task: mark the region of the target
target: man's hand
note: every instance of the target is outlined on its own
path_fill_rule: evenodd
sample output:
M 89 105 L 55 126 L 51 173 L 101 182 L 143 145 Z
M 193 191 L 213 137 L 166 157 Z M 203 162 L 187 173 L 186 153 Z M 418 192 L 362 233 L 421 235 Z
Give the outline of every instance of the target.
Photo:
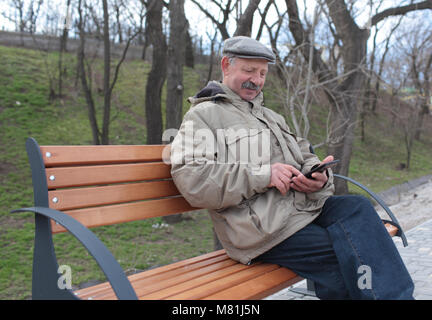
M 271 165 L 271 176 L 270 183 L 267 187 L 275 187 L 284 195 L 289 191 L 292 181 L 293 176 L 301 175 L 301 172 L 294 167 L 293 166 L 281 163 L 275 163 Z
M 315 192 L 323 188 L 328 180 L 328 178 L 324 170 L 322 173 L 318 172 L 313 173 L 312 176 L 315 179 L 310 179 L 306 178 L 303 174 L 298 175 L 292 179 L 290 186 L 294 190 L 305 193 L 310 193 Z M 334 160 L 334 156 L 327 156 L 321 163 L 329 162 Z

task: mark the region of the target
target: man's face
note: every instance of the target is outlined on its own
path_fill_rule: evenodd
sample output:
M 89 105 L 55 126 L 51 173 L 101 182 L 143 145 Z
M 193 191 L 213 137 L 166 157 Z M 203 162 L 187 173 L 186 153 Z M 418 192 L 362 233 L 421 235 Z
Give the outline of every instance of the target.
M 247 101 L 253 100 L 261 91 L 264 85 L 268 69 L 268 62 L 264 59 L 255 59 L 235 58 L 234 63 L 230 65 L 229 60 L 226 56 L 222 58 L 222 70 L 224 74 L 223 83 L 236 93 L 243 99 Z

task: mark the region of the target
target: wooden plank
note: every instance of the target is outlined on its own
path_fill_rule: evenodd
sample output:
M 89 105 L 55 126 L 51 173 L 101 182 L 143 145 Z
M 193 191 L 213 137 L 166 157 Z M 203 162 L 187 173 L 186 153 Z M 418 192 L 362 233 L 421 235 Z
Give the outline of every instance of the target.
M 160 179 L 166 179 L 171 178 L 170 166 L 162 162 L 154 163 L 128 164 L 91 166 L 73 167 L 53 168 L 47 168 L 46 170 L 48 189 L 53 189 L 69 187 L 75 187 L 95 185 L 102 185 L 114 183 L 119 183 Z
M 132 282 L 132 285 L 138 297 L 146 296 L 146 299 L 160 299 L 164 296 L 170 295 L 178 290 L 179 287 L 186 285 L 190 285 L 197 278 L 204 278 L 207 274 L 213 277 L 217 274 L 226 274 L 228 269 L 232 273 L 236 272 L 245 268 L 246 266 L 242 265 L 235 261 L 230 259 L 225 259 L 225 260 L 201 266 L 194 266 L 194 268 L 190 270 L 181 269 L 171 272 L 171 275 L 166 275 L 161 274 L 157 277 L 148 278 Z M 109 300 L 116 299 L 115 295 L 113 293 L 109 294 L 96 296 L 96 298 L 99 299 Z
M 50 208 L 57 210 L 67 210 L 114 204 L 172 196 L 180 194 L 172 180 L 165 180 L 161 181 L 156 181 L 140 183 L 135 183 L 97 187 L 90 187 L 69 189 L 53 190 L 48 192 Z
M 211 266 L 188 273 L 176 278 L 171 279 L 171 281 L 165 281 L 160 284 L 155 285 L 151 288 L 138 288 L 136 292 L 140 300 L 157 300 L 166 299 L 175 294 L 179 294 L 190 290 L 200 286 L 214 281 L 218 281 L 228 276 L 242 271 L 248 268 L 248 266 L 238 263 L 232 260 L 227 260 L 224 266 Z
M 195 270 L 203 270 L 207 267 L 216 268 L 221 268 L 227 265 L 232 265 L 237 263 L 230 259 L 226 254 L 222 254 L 209 258 L 196 261 L 193 259 L 189 259 L 186 261 L 192 261 L 187 263 L 180 262 L 164 267 L 142 272 L 128 277 L 128 278 L 138 295 L 140 289 L 146 290 L 150 292 L 158 288 L 163 285 L 162 283 L 168 283 L 174 279 L 181 281 L 182 276 Z M 107 282 L 100 285 L 94 286 L 94 288 L 79 290 L 79 297 L 83 299 L 116 299 L 115 293 L 112 289 L 110 284 Z M 159 269 L 165 269 L 165 272 L 153 272 Z M 176 267 L 169 267 L 176 265 Z
M 140 299 L 195 299 L 228 300 L 261 299 L 285 288 L 304 279 L 288 269 L 277 267 L 276 269 L 262 273 L 248 280 L 232 285 L 238 281 L 238 274 L 230 285 L 224 278 L 228 278 L 232 275 L 250 267 L 233 262 L 226 268 L 220 269 L 221 265 L 204 269 L 200 267 L 210 266 L 215 260 L 198 260 L 215 253 L 205 255 L 182 261 L 166 266 L 130 276 L 130 280 Z M 116 299 L 115 295 L 109 284 L 105 283 L 91 288 L 82 289 L 78 293 L 80 298 L 107 299 Z M 397 232 L 397 228 L 389 224 L 384 224 L 392 237 Z M 223 250 L 219 250 L 219 261 L 226 261 L 227 257 Z M 217 279 L 226 288 L 221 291 Z
M 265 263 L 248 266 L 242 270 L 229 275 L 211 282 L 200 285 L 187 291 L 182 292 L 178 293 L 173 292 L 173 294 L 165 299 L 171 300 L 193 300 L 202 299 L 207 296 L 226 289 L 236 285 L 255 278 L 261 275 L 271 271 L 279 268 L 279 266 L 272 264 L 263 264 Z M 145 297 L 138 297 L 141 299 L 145 299 Z
M 127 163 L 151 161 L 161 161 L 164 149 L 169 156 L 169 145 L 86 145 L 84 146 L 42 146 L 40 147 L 44 163 L 46 167 L 77 165 L 120 163 Z
M 238 300 L 261 299 L 277 292 L 299 281 L 304 279 L 287 268 L 279 267 L 281 268 L 276 269 L 252 279 L 231 287 L 225 290 L 209 295 L 204 298 L 206 300 Z
M 191 266 L 198 263 L 204 263 L 208 261 L 212 262 L 215 259 L 225 260 L 229 258 L 226 253 L 225 249 L 218 250 L 198 256 L 190 258 L 163 266 L 149 270 L 129 276 L 128 279 L 132 282 L 139 279 L 147 277 L 151 277 L 184 267 Z M 76 295 L 80 297 L 85 294 L 92 292 L 92 291 L 107 288 L 111 288 L 109 282 L 105 282 L 91 287 L 85 288 L 75 291 Z
M 396 236 L 397 232 L 398 232 L 398 228 L 394 226 L 389 223 L 385 223 L 385 226 L 387 230 L 392 237 L 395 236 Z
M 177 197 L 175 198 L 170 198 L 132 203 L 91 208 L 66 211 L 64 212 L 71 216 L 88 228 L 106 225 L 110 225 L 120 223 L 150 218 L 194 210 L 199 209 L 190 206 L 188 202 L 182 197 Z M 52 221 L 52 232 L 55 233 L 67 231 L 62 226 Z

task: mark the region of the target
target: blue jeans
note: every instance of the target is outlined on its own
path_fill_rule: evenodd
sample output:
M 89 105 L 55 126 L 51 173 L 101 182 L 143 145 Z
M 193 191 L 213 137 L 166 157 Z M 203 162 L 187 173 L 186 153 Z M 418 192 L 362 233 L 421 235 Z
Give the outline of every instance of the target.
M 320 214 L 313 222 L 254 260 L 277 264 L 292 270 L 302 277 L 314 281 L 316 294 L 319 299 L 413 299 L 414 284 L 405 266 L 393 241 L 375 210 L 368 199 L 362 196 L 350 196 L 332 196 L 326 202 Z

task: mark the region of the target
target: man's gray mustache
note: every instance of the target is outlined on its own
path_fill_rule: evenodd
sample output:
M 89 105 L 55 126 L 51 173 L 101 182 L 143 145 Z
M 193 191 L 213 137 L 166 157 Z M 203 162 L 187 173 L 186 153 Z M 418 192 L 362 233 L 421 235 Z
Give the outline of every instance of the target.
M 251 81 L 247 81 L 242 84 L 242 88 L 254 90 L 256 91 L 259 90 L 260 87 L 256 85 L 252 82 Z

